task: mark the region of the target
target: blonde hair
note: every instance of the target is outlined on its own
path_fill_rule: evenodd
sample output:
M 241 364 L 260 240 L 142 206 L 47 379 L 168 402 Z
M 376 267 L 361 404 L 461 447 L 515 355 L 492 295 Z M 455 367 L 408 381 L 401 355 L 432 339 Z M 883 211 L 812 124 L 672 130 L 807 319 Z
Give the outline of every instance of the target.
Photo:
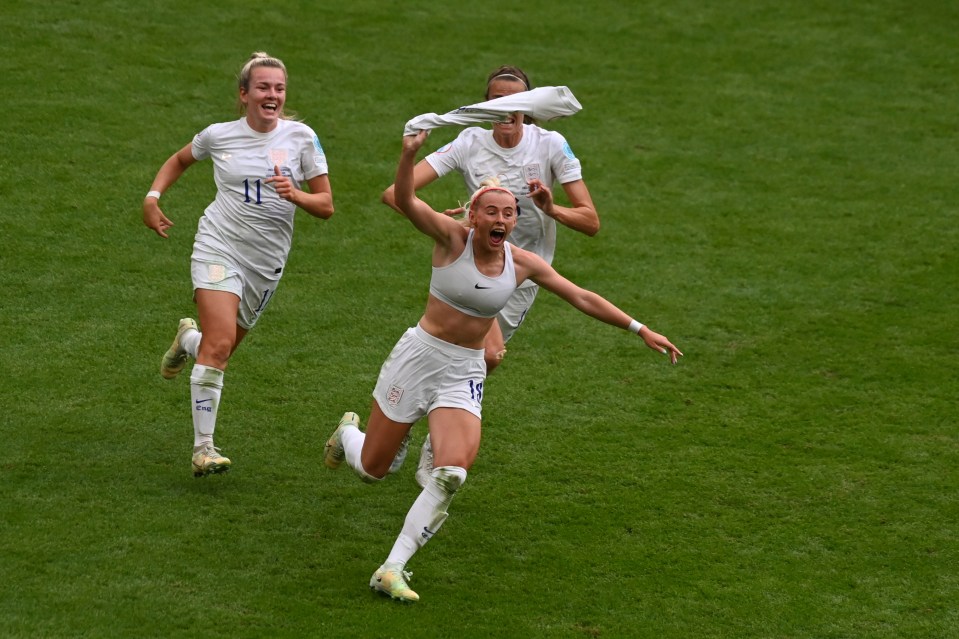
M 480 184 L 480 186 L 472 195 L 469 202 L 469 210 L 473 212 L 477 200 L 484 194 L 491 191 L 500 191 L 508 193 L 516 199 L 512 192 L 508 188 L 501 186 L 500 180 L 494 176 L 483 180 Z
M 250 79 L 253 69 L 263 67 L 277 68 L 282 70 L 285 80 L 287 77 L 287 71 L 283 62 L 278 58 L 272 56 L 265 52 L 257 51 L 252 54 L 242 68 L 237 78 L 238 84 L 238 88 L 246 92 L 249 92 Z M 241 114 L 245 112 L 245 107 L 238 96 L 237 101 L 238 109 Z M 289 117 L 285 115 L 280 116 L 284 118 Z

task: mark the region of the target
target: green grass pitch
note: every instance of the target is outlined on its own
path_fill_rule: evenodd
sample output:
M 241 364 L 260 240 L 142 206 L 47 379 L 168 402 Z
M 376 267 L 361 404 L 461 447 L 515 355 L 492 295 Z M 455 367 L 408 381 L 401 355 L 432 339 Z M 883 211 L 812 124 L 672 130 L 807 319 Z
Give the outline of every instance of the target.
M 959 636 L 959 415 L 959 215 L 959 9 L 947 2 L 598 1 L 452 4 L 384 1 L 249 3 L 10 0 L 0 10 L 4 89 L 0 136 L 0 399 L 0 637 L 197 637 L 943 638 Z M 546 125 L 565 134 L 582 163 L 603 227 L 594 239 L 560 229 L 557 268 L 670 337 L 687 355 L 673 368 L 629 334 L 592 321 L 544 292 L 486 389 L 483 447 L 442 531 L 410 563 L 420 604 L 397 606 L 367 591 L 367 579 L 385 556 L 417 491 L 411 464 L 375 488 L 321 466 L 322 443 L 346 409 L 367 415 L 376 372 L 397 338 L 422 312 L 427 290 L 430 242 L 378 201 L 392 177 L 406 119 L 481 100 L 486 72 L 506 62 L 524 67 L 536 85 L 569 85 L 584 107 L 581 114 Z M 161 163 L 208 123 L 234 118 L 235 72 L 253 50 L 283 57 L 290 71 L 288 107 L 317 130 L 328 154 L 337 213 L 327 223 L 300 214 L 286 276 L 269 310 L 228 368 L 216 440 L 236 464 L 229 474 L 196 481 L 191 475 L 187 381 L 161 379 L 156 368 L 180 318 L 192 314 L 188 261 L 196 222 L 214 192 L 209 162 L 195 166 L 162 200 L 175 226 L 165 242 L 141 225 L 139 205 Z M 446 207 L 465 196 L 454 175 L 426 189 L 424 199 Z M 433 132 L 431 150 L 456 135 L 450 128 Z

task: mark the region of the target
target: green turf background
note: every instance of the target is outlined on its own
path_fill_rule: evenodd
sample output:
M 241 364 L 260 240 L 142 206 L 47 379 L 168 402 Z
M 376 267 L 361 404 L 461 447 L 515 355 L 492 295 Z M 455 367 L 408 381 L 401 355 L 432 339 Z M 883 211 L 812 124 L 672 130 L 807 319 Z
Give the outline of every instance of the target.
M 942 638 L 959 636 L 959 433 L 957 418 L 959 5 L 933 0 L 813 1 L 432 3 L 363 0 L 283 3 L 6 1 L 0 9 L 3 94 L 0 124 L 0 424 L 0 637 L 411 637 Z M 594 322 L 545 293 L 486 388 L 484 445 L 442 531 L 411 563 L 420 604 L 402 607 L 369 594 L 365 582 L 389 549 L 416 491 L 412 465 L 375 488 L 319 464 L 323 442 L 345 409 L 366 415 L 377 370 L 398 336 L 423 312 L 430 243 L 378 201 L 392 176 L 406 119 L 481 100 L 486 73 L 502 63 L 519 64 L 537 85 L 568 85 L 585 107 L 579 115 L 547 125 L 565 134 L 582 163 L 603 227 L 594 239 L 561 229 L 556 268 L 671 337 L 687 356 L 674 368 L 622 331 Z M 189 472 L 190 430 L 187 380 L 162 381 L 156 368 L 181 316 L 191 315 L 189 257 L 195 223 L 214 191 L 209 162 L 195 166 L 162 199 L 176 225 L 165 242 L 141 226 L 140 203 L 161 163 L 208 123 L 234 118 L 235 74 L 250 52 L 262 49 L 283 58 L 290 69 L 288 107 L 318 131 L 328 155 L 337 213 L 327 223 L 300 215 L 287 276 L 268 312 L 230 363 L 216 438 L 236 466 L 227 476 L 194 481 Z M 465 194 L 455 175 L 423 191 L 426 200 L 447 207 Z M 452 128 L 431 136 L 432 149 L 456 135 Z

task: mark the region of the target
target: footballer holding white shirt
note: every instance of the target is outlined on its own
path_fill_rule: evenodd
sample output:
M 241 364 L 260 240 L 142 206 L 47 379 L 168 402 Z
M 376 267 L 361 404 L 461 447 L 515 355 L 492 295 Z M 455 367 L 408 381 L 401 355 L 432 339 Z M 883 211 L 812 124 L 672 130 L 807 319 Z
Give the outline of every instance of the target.
M 414 188 L 418 190 L 452 171 L 461 172 L 469 194 L 473 192 L 483 180 L 495 177 L 517 197 L 519 208 L 516 227 L 511 236 L 511 243 L 536 254 L 551 264 L 556 250 L 556 223 L 593 237 L 598 231 L 601 223 L 583 178 L 580 163 L 562 135 L 525 122 L 520 112 L 505 121 L 494 123 L 491 130 L 475 127 L 466 128 L 450 143 L 418 162 L 414 169 Z M 484 346 L 488 375 L 500 364 L 506 352 L 505 345 L 522 323 L 534 301 L 539 287 L 528 281 L 516 290 L 491 327 Z M 485 99 L 490 100 L 530 90 L 529 80 L 521 68 L 505 66 L 493 71 L 488 78 Z M 424 443 L 416 479 L 423 486 L 432 467 L 432 451 L 429 438 Z M 559 183 L 571 205 L 562 207 L 554 201 L 551 189 Z M 383 194 L 382 201 L 397 210 L 391 185 Z M 528 184 L 534 179 L 550 188 L 537 190 L 531 199 Z M 401 465 L 406 452 L 404 447 L 396 461 L 394 472 Z M 464 210 L 458 209 L 446 210 L 446 214 L 458 214 Z
M 244 115 L 240 120 L 210 125 L 164 163 L 143 203 L 143 223 L 165 239 L 172 224 L 157 205 L 162 192 L 174 184 L 188 167 L 201 160 L 213 159 L 217 194 L 199 221 L 191 259 L 191 274 L 202 334 L 193 318 L 180 319 L 175 339 L 161 360 L 161 376 L 171 380 L 183 370 L 190 356 L 196 360 L 191 376 L 191 408 L 194 429 L 193 472 L 196 477 L 225 472 L 233 463 L 214 447 L 213 437 L 225 370 L 229 358 L 268 304 L 283 273 L 292 240 L 294 211 L 299 207 L 314 217 L 328 219 L 334 211 L 326 158 L 318 138 L 309 126 L 285 118 L 283 111 L 286 99 L 287 72 L 281 60 L 258 51 L 246 62 L 239 76 L 239 102 Z M 299 188 L 305 181 L 310 191 Z

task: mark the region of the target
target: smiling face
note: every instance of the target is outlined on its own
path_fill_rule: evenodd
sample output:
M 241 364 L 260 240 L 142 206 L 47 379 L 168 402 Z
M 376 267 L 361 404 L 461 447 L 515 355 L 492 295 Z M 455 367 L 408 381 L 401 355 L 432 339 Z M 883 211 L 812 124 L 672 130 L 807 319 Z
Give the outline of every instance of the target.
M 261 132 L 268 132 L 275 128 L 282 115 L 286 97 L 286 74 L 284 70 L 276 67 L 266 66 L 259 66 L 251 69 L 248 85 L 240 87 L 240 101 L 244 105 L 247 121 L 254 130 Z
M 509 191 L 497 188 L 483 193 L 475 199 L 469 213 L 470 223 L 476 230 L 475 237 L 477 241 L 494 250 L 500 249 L 515 226 L 516 222 L 516 199 Z

